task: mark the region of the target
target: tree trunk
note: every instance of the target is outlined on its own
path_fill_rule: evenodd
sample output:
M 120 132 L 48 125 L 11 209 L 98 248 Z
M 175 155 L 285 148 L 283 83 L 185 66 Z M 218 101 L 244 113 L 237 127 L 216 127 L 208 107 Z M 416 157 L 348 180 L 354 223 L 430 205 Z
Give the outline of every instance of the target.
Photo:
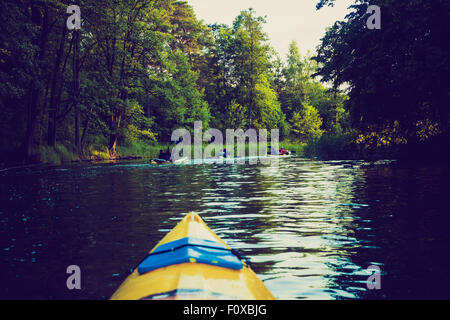
M 116 158 L 118 155 L 116 150 L 118 135 L 118 131 L 120 127 L 121 117 L 121 115 L 117 112 L 115 116 L 113 116 L 111 120 L 112 120 L 111 125 L 112 131 L 110 135 L 109 148 L 109 153 L 111 158 Z
M 250 93 L 249 114 L 249 120 L 248 129 L 252 128 L 253 116 L 254 92 L 254 85 L 255 87 L 254 80 L 254 66 L 253 62 L 254 56 L 254 49 L 253 36 L 251 35 L 251 39 L 250 58 Z
M 24 157 L 26 161 L 30 161 L 33 151 L 33 144 L 38 112 L 39 101 L 41 97 L 41 93 L 38 85 L 34 83 L 31 83 L 28 95 L 27 112 L 27 119 L 26 132 L 23 149 L 24 153 Z M 48 9 L 44 6 L 43 14 L 37 5 L 33 5 L 31 8 L 31 20 L 35 26 L 40 28 L 41 32 L 34 42 L 39 48 L 36 53 L 35 61 L 39 62 L 45 59 L 48 30 Z
M 88 134 L 89 126 L 89 119 L 88 115 L 85 119 L 83 131 L 81 138 L 81 143 L 82 157 L 85 158 L 85 152 L 86 139 Z M 92 107 L 89 112 L 91 114 L 93 110 Z
M 27 110 L 27 120 L 26 135 L 24 145 L 25 160 L 30 161 L 33 151 L 34 132 L 35 132 L 37 117 L 37 110 L 38 102 L 40 94 L 39 90 L 33 86 L 30 90 L 29 95 L 29 100 Z
M 64 24 L 57 56 L 55 63 L 53 76 L 51 86 L 51 92 L 49 109 L 48 126 L 48 145 L 54 147 L 56 144 L 56 138 L 57 116 L 59 108 L 59 98 L 60 94 L 57 92 L 63 88 L 57 86 L 60 82 L 61 78 L 61 67 L 62 59 L 64 51 L 64 46 L 67 28 L 65 24 Z
M 80 80 L 79 76 L 80 72 L 79 67 L 79 48 L 80 34 L 78 29 L 73 31 L 74 42 L 73 65 L 73 73 L 74 91 L 74 95 L 73 99 L 75 112 L 75 144 L 77 151 L 77 153 L 80 157 L 81 153 L 81 149 L 80 128 L 80 106 L 79 102 L 80 98 Z
M 112 159 L 116 158 L 118 154 L 117 153 L 116 148 L 118 135 L 116 134 L 112 134 L 110 135 L 109 150 L 109 154 Z

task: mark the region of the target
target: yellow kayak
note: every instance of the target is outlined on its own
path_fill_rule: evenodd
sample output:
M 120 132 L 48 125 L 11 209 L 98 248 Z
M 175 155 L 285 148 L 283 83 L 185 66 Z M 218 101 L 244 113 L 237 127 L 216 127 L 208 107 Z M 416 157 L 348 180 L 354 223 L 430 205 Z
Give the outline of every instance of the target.
M 230 247 L 213 232 L 196 213 L 188 213 L 149 253 L 126 279 L 112 296 L 112 300 L 195 300 L 202 299 L 221 300 L 225 299 L 254 300 L 271 300 L 275 298 L 263 283 L 244 261 L 239 258 Z

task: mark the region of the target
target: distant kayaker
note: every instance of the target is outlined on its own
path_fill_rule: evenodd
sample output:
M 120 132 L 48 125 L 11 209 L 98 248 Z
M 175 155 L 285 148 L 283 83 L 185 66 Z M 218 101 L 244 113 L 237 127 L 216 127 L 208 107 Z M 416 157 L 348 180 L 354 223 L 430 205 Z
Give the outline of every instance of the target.
M 170 146 L 168 146 L 166 153 L 166 160 L 168 161 L 172 161 Z
M 167 151 L 160 150 L 160 152 L 158 158 L 166 161 L 171 161 L 171 154 L 170 147 L 168 147 Z
M 218 156 L 220 157 L 220 156 L 225 158 L 229 156 L 231 154 L 225 149 L 227 148 L 223 149 L 224 150 L 220 153 L 219 154 Z
M 270 146 L 268 147 L 269 149 L 269 154 L 272 155 L 279 155 L 279 154 L 278 150 Z

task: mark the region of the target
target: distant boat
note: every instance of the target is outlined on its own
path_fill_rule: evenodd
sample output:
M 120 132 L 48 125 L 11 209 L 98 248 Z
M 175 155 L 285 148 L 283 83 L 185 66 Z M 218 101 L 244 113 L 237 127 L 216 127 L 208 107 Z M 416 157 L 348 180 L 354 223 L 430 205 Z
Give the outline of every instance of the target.
M 164 159 L 154 158 L 150 160 L 151 163 L 156 165 L 163 164 L 180 164 L 188 162 L 188 157 L 184 157 L 179 159 L 178 159 L 174 161 L 168 161 Z

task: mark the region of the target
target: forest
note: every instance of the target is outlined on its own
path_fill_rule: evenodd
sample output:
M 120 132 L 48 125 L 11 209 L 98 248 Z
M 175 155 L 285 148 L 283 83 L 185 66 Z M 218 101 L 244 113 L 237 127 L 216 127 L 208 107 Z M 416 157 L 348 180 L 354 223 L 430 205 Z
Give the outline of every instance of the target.
M 450 145 L 449 84 L 446 77 L 450 72 L 448 31 L 450 18 L 450 2 L 443 0 L 426 1 L 356 0 L 345 20 L 335 22 L 324 34 L 317 52 L 301 55 L 298 42 L 291 42 L 287 57 L 282 57 L 274 50 L 264 29 L 266 19 L 252 9 L 243 9 L 231 25 L 217 24 L 208 25 L 198 19 L 188 2 L 172 0 L 93 0 L 73 1 L 51 0 L 1 0 L 0 8 L 0 167 L 18 163 L 50 162 L 57 163 L 87 159 L 113 159 L 128 155 L 155 156 L 160 147 L 169 143 L 172 131 L 179 128 L 193 129 L 193 121 L 202 121 L 203 128 L 232 129 L 280 129 L 281 143 L 306 156 L 329 159 L 382 158 L 439 158 L 443 149 Z M 379 5 L 382 13 L 381 30 L 369 30 L 366 26 L 368 5 Z M 70 31 L 67 26 L 67 6 L 77 4 L 81 10 L 81 27 Z M 310 0 L 317 2 L 317 10 L 334 4 L 333 0 Z

